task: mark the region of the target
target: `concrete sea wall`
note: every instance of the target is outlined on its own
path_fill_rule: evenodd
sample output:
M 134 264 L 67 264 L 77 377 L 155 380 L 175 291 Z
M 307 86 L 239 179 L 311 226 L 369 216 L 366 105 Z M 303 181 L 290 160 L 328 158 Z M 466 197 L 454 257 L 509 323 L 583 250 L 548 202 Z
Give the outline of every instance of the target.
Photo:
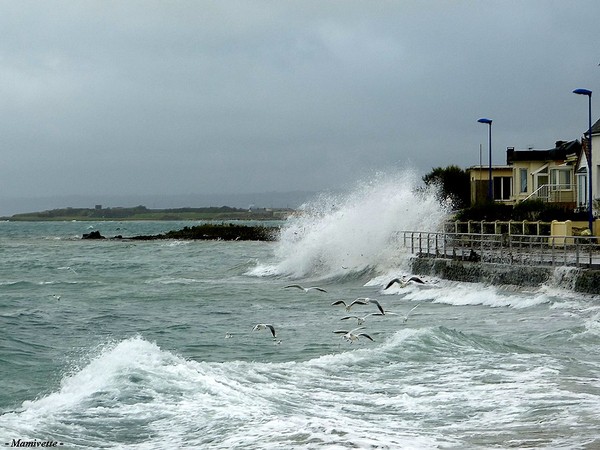
M 467 282 L 479 282 L 497 285 L 536 286 L 547 284 L 587 294 L 600 294 L 600 270 L 571 267 L 556 267 L 513 265 L 455 260 L 452 259 L 413 257 L 411 263 L 413 273 L 429 275 L 449 280 Z

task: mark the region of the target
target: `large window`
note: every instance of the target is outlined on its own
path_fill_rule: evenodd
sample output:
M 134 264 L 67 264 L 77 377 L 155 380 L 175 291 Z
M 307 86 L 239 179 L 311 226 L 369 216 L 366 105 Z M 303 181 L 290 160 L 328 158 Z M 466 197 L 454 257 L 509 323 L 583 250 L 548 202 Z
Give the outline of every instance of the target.
M 552 169 L 550 174 L 551 178 L 550 182 L 553 190 L 568 190 L 572 189 L 571 182 L 571 169 Z
M 520 193 L 526 193 L 528 190 L 527 180 L 528 178 L 528 172 L 526 168 L 520 168 L 519 170 L 520 184 Z
M 494 200 L 509 200 L 511 195 L 511 191 L 512 177 L 493 177 L 493 185 L 494 191 L 493 189 Z

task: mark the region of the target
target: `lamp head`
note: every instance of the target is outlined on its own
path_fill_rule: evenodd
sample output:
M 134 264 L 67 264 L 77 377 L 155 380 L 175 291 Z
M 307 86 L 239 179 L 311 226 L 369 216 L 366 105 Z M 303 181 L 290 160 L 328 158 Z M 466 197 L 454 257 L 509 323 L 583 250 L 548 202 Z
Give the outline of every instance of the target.
M 591 97 L 592 93 L 592 91 L 587 89 L 583 89 L 582 88 L 578 89 L 575 89 L 573 92 L 573 93 L 582 95 L 586 95 L 590 97 Z
M 487 118 L 482 118 L 478 119 L 479 124 L 480 123 L 489 124 L 491 125 L 492 124 L 492 120 Z

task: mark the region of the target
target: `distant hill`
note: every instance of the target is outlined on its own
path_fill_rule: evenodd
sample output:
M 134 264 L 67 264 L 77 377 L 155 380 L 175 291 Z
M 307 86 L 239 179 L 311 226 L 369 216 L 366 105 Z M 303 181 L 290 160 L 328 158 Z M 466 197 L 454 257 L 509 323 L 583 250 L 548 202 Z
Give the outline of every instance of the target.
M 63 208 L 36 212 L 16 214 L 9 217 L 3 217 L 2 220 L 17 221 L 65 221 L 74 220 L 87 221 L 92 220 L 96 221 L 107 220 L 275 220 L 284 219 L 294 210 L 290 209 L 273 209 L 269 208 L 251 209 L 243 209 L 224 206 L 220 207 L 157 209 L 149 209 L 145 206 L 104 208 L 99 205 L 94 208 Z
M 231 194 L 194 194 L 172 195 L 76 195 L 32 198 L 14 198 L 0 197 L 0 216 L 10 216 L 27 212 L 44 211 L 69 208 L 92 208 L 96 205 L 101 205 L 105 208 L 112 207 L 134 207 L 138 205 L 145 205 L 151 209 L 172 209 L 192 207 L 220 207 L 224 205 L 234 208 L 245 209 L 251 208 L 256 209 L 264 208 L 275 209 L 296 209 L 301 205 L 315 198 L 317 192 L 307 191 L 245 193 Z

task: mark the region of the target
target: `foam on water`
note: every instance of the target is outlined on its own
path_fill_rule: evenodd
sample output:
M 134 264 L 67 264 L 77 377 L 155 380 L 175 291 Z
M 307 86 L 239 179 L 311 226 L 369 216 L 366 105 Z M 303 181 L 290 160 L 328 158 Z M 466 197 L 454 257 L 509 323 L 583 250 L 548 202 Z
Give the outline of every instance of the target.
M 419 180 L 415 173 L 409 170 L 400 173 L 380 174 L 366 181 L 359 182 L 351 192 L 339 195 L 323 195 L 302 207 L 302 213 L 289 219 L 283 228 L 275 250 L 278 262 L 273 266 L 259 266 L 249 273 L 253 275 L 276 274 L 298 278 L 312 276 L 324 277 L 342 275 L 348 272 L 360 272 L 366 269 L 383 270 L 406 263 L 398 256 L 402 254 L 395 242 L 395 233 L 402 230 L 418 229 L 423 231 L 436 230 L 446 218 L 451 205 L 439 203 L 437 190 L 419 190 Z
M 561 404 L 577 404 L 583 414 L 592 414 L 599 405 L 596 397 L 565 390 L 559 381 L 560 361 L 499 341 L 440 327 L 418 329 L 404 328 L 369 346 L 343 345 L 339 352 L 300 362 L 269 363 L 234 361 L 215 363 L 191 361 L 164 350 L 140 337 L 129 338 L 96 352 L 89 362 L 65 376 L 58 390 L 38 399 L 24 402 L 20 410 L 0 416 L 0 435 L 24 439 L 42 439 L 51 436 L 78 448 L 102 448 L 122 445 L 131 448 L 318 448 L 436 448 L 457 446 L 474 429 L 497 428 L 521 419 L 526 427 L 530 411 L 540 411 L 563 425 L 572 413 L 564 413 Z M 528 424 L 537 429 L 539 422 L 532 419 Z M 526 370 L 534 359 L 536 368 Z M 436 370 L 423 370 L 431 363 Z

